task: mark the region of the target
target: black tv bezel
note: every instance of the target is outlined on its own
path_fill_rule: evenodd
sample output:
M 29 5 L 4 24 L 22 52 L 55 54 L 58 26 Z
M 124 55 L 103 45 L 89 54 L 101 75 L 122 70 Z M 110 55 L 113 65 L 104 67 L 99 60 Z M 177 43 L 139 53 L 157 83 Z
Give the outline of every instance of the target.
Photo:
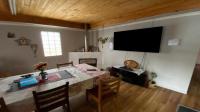
M 160 53 L 161 46 L 162 40 L 163 31 L 164 27 L 162 26 L 156 26 L 158 27 L 153 27 L 140 29 L 128 30 L 122 31 L 114 32 L 113 45 L 113 50 L 118 51 L 134 51 L 132 52 L 136 51 L 134 52 L 140 52 L 153 53 Z M 144 51 L 134 50 L 130 50 L 122 49 L 124 50 L 120 49 L 115 49 L 115 42 L 114 44 L 115 38 L 115 33 L 124 32 L 128 32 L 138 30 L 151 29 L 153 28 L 161 28 L 161 32 L 160 43 L 159 41 L 160 45 L 159 43 L 159 49 L 156 51 Z

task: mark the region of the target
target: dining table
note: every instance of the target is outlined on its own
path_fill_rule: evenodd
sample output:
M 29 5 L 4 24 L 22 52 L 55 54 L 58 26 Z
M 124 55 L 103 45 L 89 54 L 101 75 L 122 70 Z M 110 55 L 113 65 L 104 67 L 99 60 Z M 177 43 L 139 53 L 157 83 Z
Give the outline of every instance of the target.
M 107 72 L 105 71 L 103 71 L 96 67 L 86 64 L 77 64 L 77 65 L 58 68 L 49 69 L 44 72 L 47 72 L 48 74 L 55 73 L 59 73 L 59 71 L 61 71 L 65 70 L 71 74 L 72 76 L 73 77 L 65 78 L 60 80 L 42 84 L 35 85 L 30 87 L 14 91 L 9 91 L 13 82 L 13 81 L 17 80 L 23 76 L 27 74 L 31 74 L 36 77 L 40 76 L 39 75 L 39 72 L 28 73 L 14 76 L 12 76 L 0 79 L 0 97 L 3 97 L 7 105 L 12 105 L 14 104 L 20 106 L 21 110 L 22 111 L 26 111 L 22 109 L 28 106 L 33 106 L 31 107 L 32 109 L 34 105 L 32 91 L 43 91 L 55 88 L 65 84 L 67 82 L 69 82 L 69 93 L 70 97 L 75 95 L 82 91 L 82 92 L 93 87 L 96 79 L 101 76 L 107 74 Z

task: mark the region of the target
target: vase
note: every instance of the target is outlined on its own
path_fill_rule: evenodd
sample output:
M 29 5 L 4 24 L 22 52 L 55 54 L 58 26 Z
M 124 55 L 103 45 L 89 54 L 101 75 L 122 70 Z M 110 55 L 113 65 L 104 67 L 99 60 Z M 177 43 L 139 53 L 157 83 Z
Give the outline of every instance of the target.
M 47 73 L 43 71 L 41 71 L 39 75 L 40 75 L 42 80 L 47 80 L 48 78 L 47 77 Z

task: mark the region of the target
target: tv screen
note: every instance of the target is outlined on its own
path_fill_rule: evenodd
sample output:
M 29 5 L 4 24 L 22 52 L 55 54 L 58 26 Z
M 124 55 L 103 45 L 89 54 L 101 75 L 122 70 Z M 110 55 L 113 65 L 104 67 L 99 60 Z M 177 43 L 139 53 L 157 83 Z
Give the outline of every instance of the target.
M 114 32 L 114 50 L 134 51 L 145 52 L 151 52 L 158 53 L 160 50 L 160 46 L 162 34 L 163 27 L 152 27 L 154 28 L 149 28 L 133 30 L 126 31 Z

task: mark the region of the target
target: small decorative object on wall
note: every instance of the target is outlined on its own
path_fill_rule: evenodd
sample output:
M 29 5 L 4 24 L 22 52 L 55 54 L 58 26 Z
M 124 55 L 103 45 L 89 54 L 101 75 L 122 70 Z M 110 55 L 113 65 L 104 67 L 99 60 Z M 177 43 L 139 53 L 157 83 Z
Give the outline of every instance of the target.
M 10 38 L 15 38 L 15 33 L 9 32 L 8 31 L 7 37 Z
M 179 46 L 181 41 L 180 39 L 176 38 L 174 39 L 172 39 L 168 40 L 168 46 Z
M 32 44 L 30 45 L 32 52 L 33 50 L 34 56 L 34 57 L 38 56 L 36 55 L 37 53 L 38 45 L 36 44 Z
M 47 75 L 48 75 L 44 70 L 46 69 L 47 65 L 47 63 L 45 62 L 41 62 L 39 63 L 35 65 L 34 64 L 35 70 L 39 70 L 40 71 L 39 75 L 41 76 L 41 81 L 43 81 L 47 80 Z
M 18 44 L 20 46 L 29 46 L 31 42 L 31 40 L 24 37 L 22 37 L 20 38 L 16 40 L 15 40 Z
M 103 49 L 103 45 L 108 41 L 108 37 L 99 37 L 98 40 L 98 42 L 100 42 L 102 46 Z
M 98 38 L 97 41 L 101 43 L 102 48 L 103 50 L 103 45 L 108 41 L 109 37 L 102 37 L 105 35 L 104 26 L 103 24 L 102 34 L 103 36 Z M 100 47 L 99 48 L 100 50 Z

